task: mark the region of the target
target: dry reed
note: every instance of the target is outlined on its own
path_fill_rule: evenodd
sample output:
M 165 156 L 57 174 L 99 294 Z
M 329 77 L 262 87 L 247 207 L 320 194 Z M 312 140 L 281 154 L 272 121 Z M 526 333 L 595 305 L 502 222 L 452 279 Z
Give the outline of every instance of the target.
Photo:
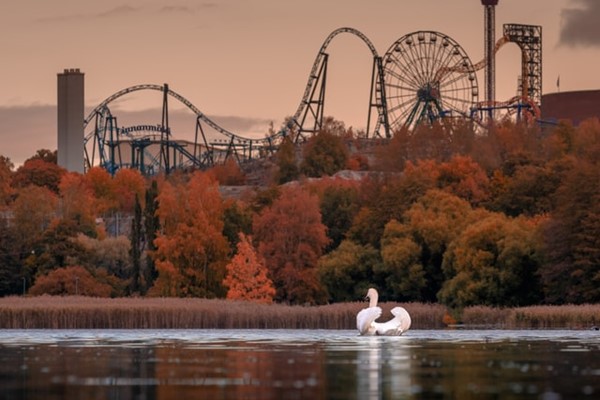
M 320 306 L 294 306 L 279 304 L 268 305 L 237 301 L 182 298 L 96 298 L 77 296 L 42 296 L 38 297 L 10 297 L 0 298 L 0 329 L 355 329 L 356 312 L 365 307 L 365 303 L 342 303 Z M 464 327 L 507 329 L 584 329 L 600 325 L 600 305 L 536 306 L 504 309 L 480 306 L 466 308 L 461 315 Z M 412 329 L 440 329 L 445 327 L 444 321 L 445 307 L 438 304 L 408 303 L 402 304 L 412 317 Z M 391 315 L 390 311 L 397 303 L 382 303 L 383 319 Z
M 480 306 L 466 308 L 462 315 L 462 322 L 467 326 L 487 327 L 505 329 L 587 329 L 600 326 L 600 304 L 585 304 L 587 305 L 535 306 L 512 308 L 496 308 Z
M 211 329 L 350 329 L 356 329 L 356 312 L 365 307 L 365 303 L 342 303 L 312 307 L 277 304 L 268 305 L 237 301 L 177 298 L 119 298 L 113 299 L 76 296 L 42 296 L 38 297 L 8 297 L 0 299 L 0 329 Z M 445 308 L 440 305 L 411 303 L 402 305 L 411 313 L 414 329 L 430 329 L 443 327 L 442 320 Z M 381 303 L 386 316 L 395 303 Z

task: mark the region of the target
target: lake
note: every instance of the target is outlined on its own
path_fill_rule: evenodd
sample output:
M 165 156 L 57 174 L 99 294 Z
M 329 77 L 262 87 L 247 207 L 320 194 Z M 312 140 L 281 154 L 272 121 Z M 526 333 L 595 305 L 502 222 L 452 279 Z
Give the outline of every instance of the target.
M 2 399 L 367 399 L 556 399 L 600 398 L 600 332 L 583 330 L 518 331 L 498 330 L 412 330 L 399 337 L 361 337 L 354 331 L 314 330 L 0 330 L 0 395 Z

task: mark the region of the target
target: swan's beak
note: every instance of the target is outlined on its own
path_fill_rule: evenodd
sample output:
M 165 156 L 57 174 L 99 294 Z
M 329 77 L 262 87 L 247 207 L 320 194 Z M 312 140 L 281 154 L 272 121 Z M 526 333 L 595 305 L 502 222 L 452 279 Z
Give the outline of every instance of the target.
M 364 298 L 365 301 L 370 301 L 370 299 L 369 295 L 366 295 Z

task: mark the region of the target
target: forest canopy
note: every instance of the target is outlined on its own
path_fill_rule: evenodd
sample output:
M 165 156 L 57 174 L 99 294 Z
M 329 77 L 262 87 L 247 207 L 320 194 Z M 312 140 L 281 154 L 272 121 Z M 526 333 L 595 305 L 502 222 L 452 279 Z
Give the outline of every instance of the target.
M 6 155 L 0 155 L 0 295 L 31 294 L 74 294 L 100 296 L 162 296 L 223 298 L 295 304 L 318 304 L 359 300 L 370 285 L 379 289 L 383 301 L 413 301 L 439 303 L 458 310 L 475 305 L 504 306 L 600 302 L 600 122 L 595 118 L 574 126 L 567 122 L 545 127 L 503 121 L 484 131 L 466 121 L 418 126 L 412 133 L 402 129 L 390 139 L 367 140 L 335 120 L 305 142 L 284 141 L 277 152 L 259 168 L 261 184 L 244 186 L 258 172 L 232 160 L 208 170 L 183 171 L 144 178 L 137 170 L 119 169 L 114 176 L 97 166 L 82 174 L 68 172 L 56 165 L 56 153 L 43 148 L 17 168 Z M 236 196 L 223 195 L 225 186 L 239 186 Z

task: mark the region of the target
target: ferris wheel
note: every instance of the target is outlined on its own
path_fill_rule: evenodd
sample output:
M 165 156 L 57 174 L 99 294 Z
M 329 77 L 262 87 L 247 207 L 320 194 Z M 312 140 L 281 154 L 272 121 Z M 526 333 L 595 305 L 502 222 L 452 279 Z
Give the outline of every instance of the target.
M 404 127 L 411 129 L 422 122 L 432 122 L 438 118 L 468 116 L 478 101 L 478 91 L 477 78 L 473 65 L 466 53 L 456 41 L 446 35 L 432 31 L 418 31 L 404 36 L 395 42 L 388 50 L 383 58 L 386 97 L 389 125 L 393 129 Z

